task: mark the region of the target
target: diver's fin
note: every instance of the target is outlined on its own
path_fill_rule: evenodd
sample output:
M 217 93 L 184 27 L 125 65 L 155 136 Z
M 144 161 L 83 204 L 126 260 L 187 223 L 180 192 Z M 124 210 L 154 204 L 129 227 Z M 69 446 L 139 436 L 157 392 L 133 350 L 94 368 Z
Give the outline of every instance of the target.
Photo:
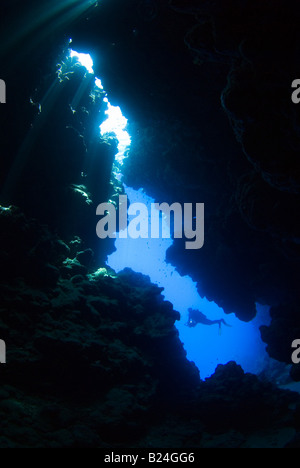
M 220 324 L 222 323 L 226 326 L 232 328 L 232 326 L 227 323 L 224 319 L 221 319 Z
M 232 328 L 232 325 L 229 324 L 224 321 L 224 325 L 230 328 Z

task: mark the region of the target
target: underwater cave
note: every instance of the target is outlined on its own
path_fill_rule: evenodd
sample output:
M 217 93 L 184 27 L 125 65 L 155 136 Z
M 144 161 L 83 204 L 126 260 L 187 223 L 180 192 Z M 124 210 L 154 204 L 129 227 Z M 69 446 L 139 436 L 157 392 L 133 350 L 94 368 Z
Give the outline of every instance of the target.
M 1 94 L 0 116 L 2 165 L 0 195 L 1 280 L 0 327 L 2 386 L 0 390 L 1 448 L 99 448 L 107 455 L 107 449 L 142 449 L 259 448 L 299 448 L 300 368 L 292 346 L 300 337 L 299 301 L 300 255 L 299 204 L 299 116 L 291 85 L 297 80 L 300 7 L 293 1 L 265 1 L 156 0 L 42 1 L 31 0 L 24 5 L 17 0 L 4 3 L 0 24 L 1 81 L 6 89 Z

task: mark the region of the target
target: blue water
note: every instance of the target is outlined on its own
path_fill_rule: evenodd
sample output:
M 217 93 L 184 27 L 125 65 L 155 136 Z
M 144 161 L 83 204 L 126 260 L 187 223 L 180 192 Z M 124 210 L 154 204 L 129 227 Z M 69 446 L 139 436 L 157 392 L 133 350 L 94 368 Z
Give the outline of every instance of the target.
M 259 326 L 270 324 L 269 307 L 256 306 L 258 313 L 256 319 L 249 323 L 239 321 L 234 314 L 226 315 L 223 310 L 213 303 L 199 296 L 195 282 L 188 276 L 182 277 L 174 266 L 166 263 L 166 252 L 173 243 L 172 239 L 118 239 L 116 241 L 116 252 L 107 258 L 107 265 L 119 272 L 126 268 L 130 268 L 135 271 L 149 276 L 152 282 L 164 288 L 164 297 L 173 304 L 174 309 L 181 313 L 181 319 L 177 324 L 180 338 L 186 350 L 188 359 L 194 362 L 200 370 L 201 378 L 205 379 L 213 374 L 218 364 L 225 364 L 233 360 L 240 364 L 246 372 L 257 373 L 261 372 L 270 361 L 260 337 Z M 122 167 L 126 160 L 131 142 L 130 136 L 126 130 L 127 121 L 119 107 L 110 106 L 107 94 L 104 100 L 107 104 L 107 119 L 100 127 L 100 135 L 104 137 L 113 133 L 118 141 L 118 151 L 113 169 L 118 180 L 122 180 Z M 188 319 L 188 308 L 200 309 L 210 320 L 218 320 L 223 318 L 230 327 L 222 326 L 220 335 L 218 325 L 208 326 L 199 324 L 196 328 L 188 328 L 185 324 Z M 144 190 L 137 191 L 129 187 L 124 187 L 131 203 L 142 203 L 148 206 L 149 213 L 151 213 L 150 206 L 155 201 L 146 194 Z M 70 50 L 69 56 L 77 59 L 86 69 L 89 74 L 94 74 L 93 61 L 90 55 L 80 53 Z M 101 80 L 95 76 L 95 86 L 103 90 Z M 165 201 L 159 200 L 160 204 Z
M 199 296 L 195 282 L 188 276 L 182 277 L 172 265 L 166 263 L 166 251 L 173 243 L 172 239 L 117 239 L 115 244 L 117 251 L 108 257 L 107 264 L 118 273 L 126 267 L 149 276 L 153 283 L 165 288 L 163 294 L 166 300 L 170 301 L 176 310 L 181 313 L 181 320 L 177 325 L 181 340 L 184 344 L 188 359 L 195 362 L 200 371 L 202 380 L 213 374 L 218 364 L 225 364 L 232 360 L 241 365 L 246 372 L 257 373 L 261 372 L 269 360 L 265 347 L 261 340 L 259 329 L 260 325 L 268 325 L 270 320 L 268 307 L 257 306 L 258 312 L 256 319 L 249 323 L 241 322 L 234 314 L 226 315 L 223 310 L 213 303 Z M 189 307 L 201 310 L 210 320 L 224 319 L 231 327 L 222 326 L 220 335 L 218 325 L 211 326 L 199 325 L 195 328 L 190 328 L 185 325 L 188 318 L 188 311 Z M 126 186 L 126 192 L 131 203 L 143 203 L 149 207 L 155 201 L 142 190 L 137 191 Z

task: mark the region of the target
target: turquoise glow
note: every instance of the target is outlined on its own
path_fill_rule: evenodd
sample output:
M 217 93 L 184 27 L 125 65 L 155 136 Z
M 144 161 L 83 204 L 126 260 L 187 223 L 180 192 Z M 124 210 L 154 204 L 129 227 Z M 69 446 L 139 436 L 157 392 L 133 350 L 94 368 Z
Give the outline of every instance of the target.
M 94 74 L 93 66 L 94 66 L 92 57 L 89 54 L 79 53 L 71 49 L 70 52 L 70 57 L 73 58 L 75 57 L 82 66 L 85 67 L 89 74 Z
M 102 136 L 114 134 L 118 141 L 118 153 L 115 158 L 116 162 L 120 165 L 122 165 L 126 157 L 126 153 L 129 148 L 131 143 L 131 139 L 126 129 L 128 121 L 123 115 L 120 107 L 116 107 L 111 105 L 107 99 L 107 104 L 108 108 L 105 113 L 108 118 L 103 123 L 100 127 L 100 132 Z
M 126 267 L 150 277 L 152 282 L 164 288 L 165 299 L 171 302 L 176 310 L 181 313 L 181 320 L 177 324 L 178 331 L 187 353 L 187 358 L 195 363 L 199 369 L 203 380 L 213 374 L 218 364 L 224 364 L 233 360 L 242 366 L 245 371 L 253 373 L 260 373 L 270 361 L 260 337 L 259 326 L 268 325 L 270 320 L 267 308 L 257 306 L 258 313 L 256 319 L 249 323 L 239 321 L 234 314 L 228 315 L 214 303 L 200 297 L 198 292 L 196 283 L 188 276 L 182 277 L 174 266 L 166 263 L 166 252 L 173 243 L 173 239 L 126 239 L 118 238 L 115 244 L 117 251 L 107 258 L 107 265 L 119 273 Z M 100 136 L 105 137 L 114 134 L 118 142 L 118 153 L 115 158 L 114 171 L 122 181 L 122 166 L 130 148 L 131 139 L 127 129 L 127 120 L 123 115 L 120 107 L 111 106 L 106 94 L 103 101 L 108 105 L 105 113 L 107 118 L 100 127 Z M 194 328 L 188 328 L 185 324 L 188 318 L 188 311 L 189 307 L 201 310 L 210 320 L 218 320 L 224 318 L 230 327 L 223 326 L 220 335 L 218 325 L 211 326 L 199 325 Z M 148 206 L 150 214 L 150 204 L 156 202 L 142 190 L 136 191 L 129 187 L 124 186 L 127 195 L 131 203 L 143 203 Z M 93 61 L 90 55 L 71 51 L 71 57 L 76 57 L 81 65 L 85 67 L 88 72 L 94 74 Z M 95 87 L 105 93 L 101 80 L 95 76 Z
M 107 105 L 107 109 L 105 112 L 107 118 L 100 126 L 100 134 L 103 138 L 112 134 L 116 137 L 118 144 L 118 152 L 115 158 L 115 165 L 114 169 L 116 173 L 116 178 L 121 179 L 120 170 L 127 156 L 127 153 L 131 143 L 131 139 L 129 134 L 126 130 L 128 120 L 123 115 L 120 107 L 111 105 L 106 95 L 103 100 Z M 71 58 L 76 58 L 82 67 L 83 66 L 89 74 L 95 74 L 93 69 L 94 65 L 93 60 L 90 54 L 80 53 L 71 49 L 69 52 Z M 105 93 L 101 79 L 95 76 L 95 88 L 99 89 Z M 70 39 L 70 44 L 72 43 L 72 39 Z

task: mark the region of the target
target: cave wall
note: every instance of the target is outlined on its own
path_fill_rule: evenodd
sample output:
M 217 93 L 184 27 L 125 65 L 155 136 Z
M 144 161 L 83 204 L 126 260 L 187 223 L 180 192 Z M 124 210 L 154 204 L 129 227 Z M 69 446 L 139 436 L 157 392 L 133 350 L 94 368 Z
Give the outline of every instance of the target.
M 298 394 L 278 389 L 272 384 L 244 372 L 233 362 L 218 367 L 214 376 L 204 382 L 200 382 L 199 371 L 193 363 L 188 362 L 175 325 L 180 316 L 161 295 L 162 289 L 151 284 L 150 279 L 127 270 L 118 275 L 106 268 L 95 270 L 89 266 L 90 252 L 80 250 L 82 245 L 65 242 L 36 220 L 28 218 L 18 208 L 0 209 L 1 274 L 0 291 L 1 295 L 0 316 L 1 337 L 7 342 L 7 366 L 1 365 L 0 414 L 1 419 L 0 448 L 99 448 L 113 450 L 140 448 L 152 448 L 233 447 L 298 447 L 299 415 L 300 402 Z M 22 237 L 22 246 L 17 242 Z
M 55 34 L 49 22 L 48 36 L 34 30 L 27 38 L 19 54 L 17 41 L 2 42 L 1 50 L 10 103 L 1 114 L 3 163 L 2 182 L 5 189 L 13 178 L 16 189 L 14 198 L 2 191 L 2 202 L 14 202 L 24 208 L 29 215 L 41 217 L 68 237 L 76 232 L 87 238 L 87 248 L 95 241 L 92 206 L 83 206 L 79 196 L 76 201 L 67 186 L 80 183 L 81 168 L 98 153 L 107 159 L 107 170 L 100 164 L 96 171 L 102 193 L 96 196 L 97 204 L 107 197 L 108 185 L 107 175 L 112 155 L 109 149 L 93 142 L 93 130 L 87 127 L 83 111 L 75 120 L 69 107 L 72 84 L 65 85 L 66 93 L 58 93 L 44 121 L 37 116 L 40 102 L 51 85 L 60 50 L 62 56 L 70 37 L 74 37 L 74 47 L 96 55 L 95 72 L 100 76 L 113 104 L 119 104 L 131 124 L 132 148 L 126 169 L 126 182 L 135 187 L 143 187 L 160 202 L 204 202 L 206 207 L 205 247 L 196 253 L 185 252 L 183 242 L 177 240 L 167 256 L 182 273 L 191 275 L 198 283 L 200 294 L 216 302 L 228 313 L 234 312 L 243 320 L 254 318 L 256 301 L 285 310 L 296 309 L 299 301 L 299 224 L 297 220 L 299 196 L 298 127 L 298 107 L 291 102 L 291 84 L 298 72 L 298 29 L 299 7 L 295 1 L 283 2 L 234 1 L 228 2 L 193 1 L 186 3 L 172 1 L 152 2 L 150 9 L 137 0 L 104 2 L 99 7 L 91 10 L 76 22 L 66 24 Z M 81 106 L 93 114 L 93 106 L 86 96 Z M 67 171 L 60 169 L 69 153 L 73 155 Z M 24 166 L 24 172 L 15 177 L 14 162 L 20 172 L 17 156 Z M 6 5 L 7 13 L 18 24 L 13 8 Z M 100 189 L 91 181 L 92 190 Z M 55 208 L 59 205 L 65 208 L 61 212 Z M 82 225 L 91 227 L 88 233 Z M 10 128 L 16 129 L 12 138 Z
M 251 1 L 212 2 L 208 1 L 176 2 L 161 2 L 151 20 L 141 17 L 136 1 L 120 7 L 120 18 L 114 20 L 114 28 L 101 43 L 108 64 L 103 71 L 112 98 L 118 100 L 131 117 L 133 144 L 126 172 L 126 182 L 136 187 L 143 187 L 160 202 L 206 202 L 206 236 L 204 249 L 191 253 L 184 251 L 184 242 L 176 241 L 167 258 L 184 274 L 189 274 L 198 281 L 200 293 L 217 302 L 228 313 L 234 312 L 243 320 L 254 318 L 256 301 L 286 310 L 296 308 L 299 301 L 299 235 L 298 208 L 299 204 L 298 109 L 291 101 L 291 84 L 298 72 L 299 8 L 297 2 L 265 2 Z M 95 24 L 103 26 L 105 15 L 113 14 L 106 8 L 103 19 L 94 18 Z M 90 43 L 96 47 L 98 41 L 91 36 Z M 78 33 L 79 42 L 84 33 L 84 26 Z
M 1 109 L 1 204 L 19 206 L 0 210 L 1 238 L 1 328 L 9 346 L 11 366 L 0 370 L 6 382 L 0 393 L 0 412 L 7 425 L 1 446 L 105 446 L 112 443 L 184 446 L 219 445 L 247 446 L 249 436 L 264 428 L 271 446 L 274 429 L 285 433 L 283 446 L 299 432 L 299 403 L 297 398 L 243 373 L 234 363 L 219 368 L 211 380 L 201 384 L 197 370 L 187 362 L 173 324 L 178 316 L 148 281 L 127 271 L 119 277 L 104 269 L 95 274 L 95 209 L 69 188 L 81 182 L 81 171 L 89 172 L 88 158 L 99 154 L 106 165 L 99 164 L 85 183 L 98 204 L 109 196 L 109 174 L 114 146 L 95 142 L 93 129 L 87 123 L 85 110 L 94 115 L 96 109 L 87 89 L 76 118 L 69 106 L 82 75 L 79 69 L 61 93 L 54 70 L 71 36 L 75 46 L 98 56 L 95 67 L 114 105 L 118 104 L 129 119 L 133 144 L 125 175 L 127 184 L 143 188 L 160 202 L 206 202 L 206 246 L 198 252 L 188 253 L 178 240 L 167 256 L 179 270 L 197 280 L 200 293 L 247 321 L 255 316 L 255 301 L 271 305 L 272 326 L 261 330 L 271 356 L 289 363 L 291 341 L 299 336 L 299 230 L 297 218 L 299 192 L 298 133 L 298 108 L 290 103 L 290 83 L 298 76 L 299 8 L 296 2 L 242 1 L 153 1 L 151 11 L 139 0 L 104 2 L 75 22 L 57 26 L 54 17 L 43 30 L 34 27 L 24 35 L 22 45 L 17 32 L 24 16 L 27 21 L 38 8 L 38 2 L 6 2 L 1 17 L 1 56 L 9 103 Z M 110 249 L 108 244 L 97 259 L 99 266 Z M 87 394 L 93 396 L 91 403 L 84 400 Z M 292 377 L 300 379 L 296 368 Z M 19 429 L 19 419 L 27 423 Z M 289 446 L 298 445 L 297 437 Z

